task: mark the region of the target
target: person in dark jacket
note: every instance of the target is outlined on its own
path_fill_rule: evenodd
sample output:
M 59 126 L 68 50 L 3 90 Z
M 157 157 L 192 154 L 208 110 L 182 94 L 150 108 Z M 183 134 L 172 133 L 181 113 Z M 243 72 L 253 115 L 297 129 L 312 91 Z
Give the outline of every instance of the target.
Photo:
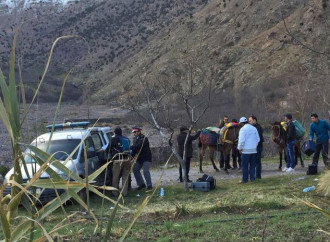
M 322 150 L 322 154 L 324 165 L 330 169 L 329 163 L 328 161 L 328 157 L 329 137 L 330 127 L 329 123 L 325 120 L 319 119 L 317 114 L 313 113 L 312 115 L 311 113 L 311 119 L 312 123 L 310 124 L 309 133 L 309 140 L 313 140 L 315 133 L 316 139 L 316 149 L 313 158 L 313 164 L 318 165 L 319 156 Z
M 114 131 L 114 136 L 112 137 L 108 147 L 109 153 L 110 151 L 111 159 L 113 160 L 112 173 L 112 183 L 113 187 L 119 189 L 119 185 L 120 177 L 122 177 L 122 194 L 123 196 L 127 196 L 128 190 L 129 177 L 130 173 L 131 165 L 129 158 L 129 154 L 125 151 L 123 149 L 122 139 L 126 139 L 128 143 L 128 148 L 129 146 L 129 141 L 127 137 L 123 136 L 122 135 L 122 130 L 120 127 L 116 127 Z M 113 190 L 112 193 L 115 197 L 119 195 L 119 191 L 117 190 Z
M 293 122 L 292 121 L 292 114 L 289 113 L 285 115 L 285 121 L 287 126 L 286 133 L 286 155 L 287 161 L 286 168 L 283 169 L 283 171 L 290 172 L 294 172 L 295 162 L 294 146 L 296 141 L 296 137 L 295 126 Z
M 235 142 L 232 148 L 232 155 L 233 165 L 232 170 L 241 169 L 241 156 L 238 149 L 237 148 L 237 142 Z M 238 123 L 237 119 L 232 119 L 231 122 L 237 124 L 238 124 Z
M 221 149 L 219 152 L 220 157 L 219 159 L 220 169 L 225 170 L 230 169 L 232 168 L 229 163 L 230 159 L 230 154 L 229 157 L 225 157 L 223 152 Z M 224 116 L 223 120 L 221 121 L 219 126 L 218 128 L 220 129 L 224 127 L 225 125 L 229 123 L 229 118 L 228 116 Z
M 149 144 L 149 142 L 148 138 L 144 136 L 141 132 L 141 128 L 135 127 L 133 127 L 132 130 L 133 136 L 134 134 L 133 144 L 131 147 L 131 151 L 132 151 L 131 155 L 135 158 L 136 158 L 136 162 L 133 168 L 133 173 L 135 177 L 138 186 L 137 190 L 140 190 L 146 187 L 148 191 L 149 190 L 152 189 L 152 184 L 150 172 L 150 168 L 152 160 L 152 156 Z M 145 183 L 140 172 L 140 171 L 143 167 L 143 174 L 145 179 Z
M 186 149 L 186 158 L 185 162 L 186 174 L 187 182 L 191 182 L 191 180 L 189 178 L 190 163 L 193 153 L 192 141 L 197 139 L 199 137 L 200 133 L 200 131 L 199 131 L 194 135 L 190 135 L 187 140 Z M 189 129 L 186 126 L 182 126 L 181 128 L 180 126 L 180 134 L 178 134 L 177 138 L 178 148 L 178 152 L 181 157 L 182 158 L 183 158 L 184 148 L 185 140 L 186 142 L 187 132 L 185 132 Z M 179 162 L 180 167 L 179 168 L 179 178 L 180 182 L 183 182 L 182 167 L 180 163 Z
M 256 162 L 256 179 L 261 179 L 261 174 L 262 168 L 261 159 L 263 147 L 264 138 L 263 137 L 263 129 L 259 123 L 257 122 L 257 118 L 254 116 L 250 116 L 249 119 L 249 123 L 254 126 L 257 130 L 259 135 L 260 140 L 257 147 Z

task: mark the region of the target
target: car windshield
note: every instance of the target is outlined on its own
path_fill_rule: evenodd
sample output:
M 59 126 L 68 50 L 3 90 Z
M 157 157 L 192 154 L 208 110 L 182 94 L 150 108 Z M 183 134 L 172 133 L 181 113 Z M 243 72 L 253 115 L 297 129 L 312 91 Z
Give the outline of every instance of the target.
M 59 160 L 65 160 L 79 144 L 82 141 L 79 139 L 64 139 L 62 140 L 52 140 L 50 144 L 49 151 L 46 153 L 51 154 L 57 153 L 53 157 Z M 34 154 L 29 150 L 31 149 L 26 149 L 24 153 L 25 153 L 25 161 L 26 163 L 30 163 L 34 162 L 33 156 Z M 31 145 L 36 146 L 40 149 L 44 151 L 46 151 L 48 143 L 48 141 L 42 142 L 38 142 L 37 145 L 35 141 L 31 143 Z M 76 159 L 77 157 L 78 152 L 78 148 L 77 151 L 73 154 L 72 159 Z

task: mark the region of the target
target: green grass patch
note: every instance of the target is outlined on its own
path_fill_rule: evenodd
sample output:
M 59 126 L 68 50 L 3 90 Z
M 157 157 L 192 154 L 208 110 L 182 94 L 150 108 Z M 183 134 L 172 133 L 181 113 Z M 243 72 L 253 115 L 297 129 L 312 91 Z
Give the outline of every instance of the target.
M 308 200 L 325 209 L 329 208 L 329 197 L 325 197 L 315 191 L 306 193 L 302 192 L 302 188 L 318 184 L 314 179 L 320 176 L 307 176 L 303 179 L 298 179 L 301 175 L 286 176 L 266 178 L 246 184 L 238 184 L 237 179 L 223 180 L 217 184 L 217 188 L 209 192 L 202 192 L 194 191 L 184 192 L 181 184 L 165 186 L 165 196 L 161 197 L 156 193 L 129 234 L 127 241 L 141 241 L 145 240 L 156 241 L 243 241 L 251 240 L 258 241 L 326 241 L 327 237 L 324 233 L 318 231 L 318 229 L 329 230 L 329 221 L 321 214 L 307 207 L 300 199 Z M 98 232 L 93 234 L 95 225 L 88 215 L 77 214 L 73 216 L 72 221 L 82 219 L 85 220 L 75 225 L 65 227 L 58 232 L 59 236 L 66 239 L 97 240 L 102 237 L 107 221 L 113 210 L 113 204 L 105 200 L 103 210 L 103 218 L 100 198 L 96 196 L 91 196 L 90 204 L 100 222 Z M 132 219 L 136 210 L 141 203 L 151 192 L 143 191 L 131 191 L 122 203 L 126 208 L 118 211 L 111 237 L 116 241 L 122 235 Z M 63 213 L 59 210 L 46 219 L 44 223 L 45 229 L 50 228 L 64 218 Z M 65 206 L 68 215 L 80 210 L 80 205 L 74 204 Z

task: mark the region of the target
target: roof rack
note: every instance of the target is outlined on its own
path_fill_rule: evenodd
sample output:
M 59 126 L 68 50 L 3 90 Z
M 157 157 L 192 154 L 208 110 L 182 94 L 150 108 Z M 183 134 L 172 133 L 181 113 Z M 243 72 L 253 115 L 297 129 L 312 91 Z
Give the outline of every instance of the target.
M 90 122 L 86 121 L 82 122 L 70 122 L 59 124 L 55 124 L 54 126 L 54 130 L 58 129 L 71 128 L 75 128 L 79 127 L 82 128 L 86 128 L 89 124 L 90 126 Z M 53 126 L 54 125 L 48 125 L 47 124 L 46 129 L 51 130 Z

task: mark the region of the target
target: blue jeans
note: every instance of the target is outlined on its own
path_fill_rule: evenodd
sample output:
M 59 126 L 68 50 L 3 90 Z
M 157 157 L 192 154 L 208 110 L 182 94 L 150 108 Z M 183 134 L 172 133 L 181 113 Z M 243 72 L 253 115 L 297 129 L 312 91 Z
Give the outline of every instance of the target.
M 241 165 L 243 176 L 242 180 L 244 183 L 248 182 L 249 177 L 250 177 L 250 181 L 254 181 L 255 179 L 255 169 L 256 157 L 256 153 L 252 154 L 242 154 L 241 157 Z
M 256 160 L 256 178 L 261 179 L 261 169 L 262 171 L 261 157 L 263 149 L 263 148 L 262 144 L 259 148 L 259 145 L 257 148 L 257 152 L 255 160 Z
M 286 148 L 286 154 L 287 162 L 286 167 L 289 168 L 294 168 L 295 166 L 295 158 L 294 149 L 295 141 L 291 141 L 287 143 Z

